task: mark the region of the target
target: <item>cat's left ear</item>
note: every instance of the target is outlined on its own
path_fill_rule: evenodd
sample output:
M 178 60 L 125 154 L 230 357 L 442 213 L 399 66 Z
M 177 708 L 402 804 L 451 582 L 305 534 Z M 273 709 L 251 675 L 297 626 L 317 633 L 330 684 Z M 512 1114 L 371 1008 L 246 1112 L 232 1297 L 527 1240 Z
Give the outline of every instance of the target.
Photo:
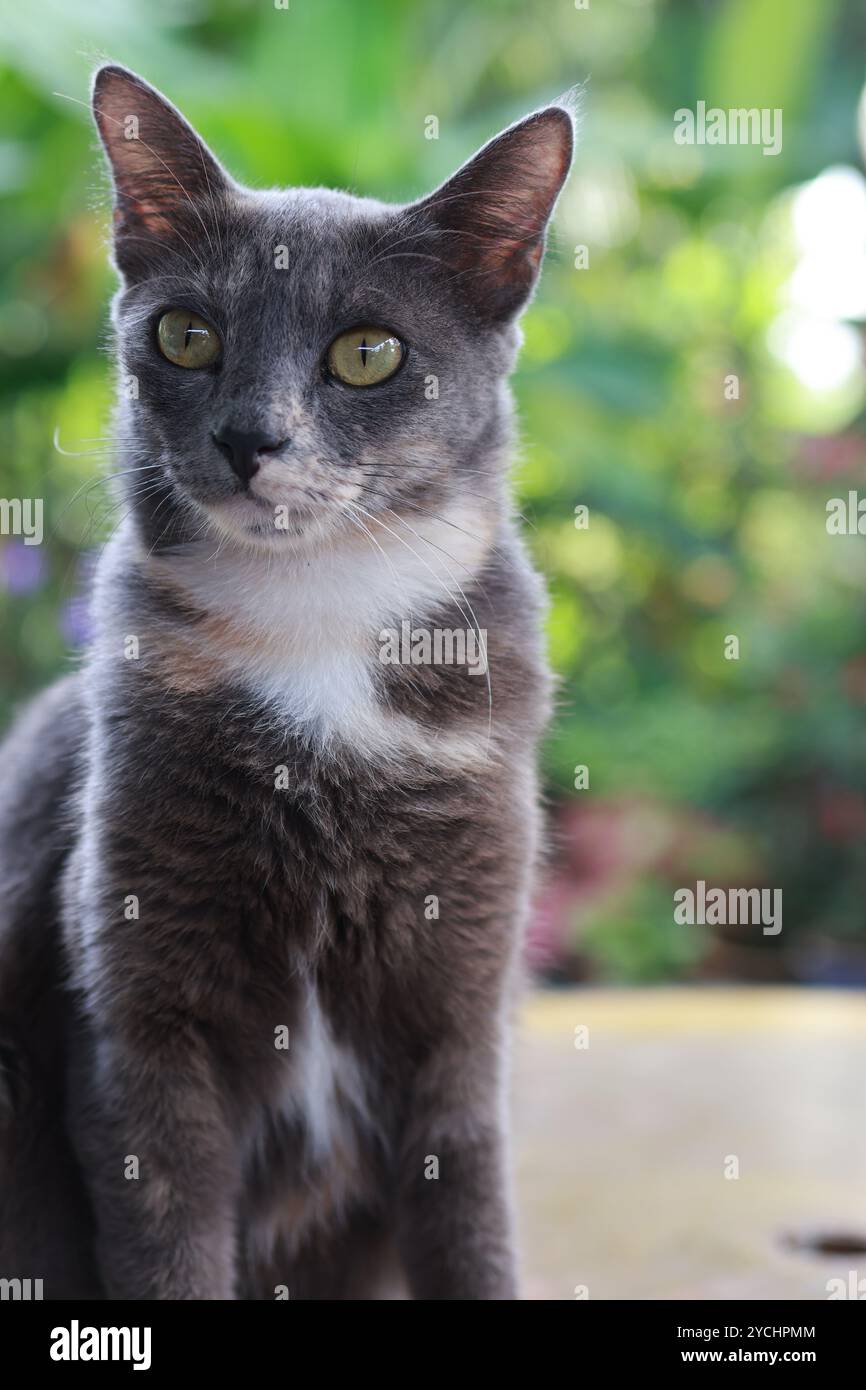
M 115 194 L 114 229 L 115 259 L 119 269 L 133 280 L 147 276 L 172 253 L 194 260 L 219 242 L 213 234 L 213 220 L 221 197 L 232 187 L 231 180 L 193 129 L 165 97 L 136 74 L 117 65 L 106 65 L 95 73 L 92 92 L 93 115 L 111 167 Z
M 525 305 L 535 285 L 544 251 L 547 225 L 571 164 L 575 139 L 573 111 L 564 104 L 547 107 L 514 124 L 489 142 L 441 187 L 415 207 L 436 229 L 437 255 L 452 272 L 455 289 L 483 320 L 502 321 L 512 317 Z

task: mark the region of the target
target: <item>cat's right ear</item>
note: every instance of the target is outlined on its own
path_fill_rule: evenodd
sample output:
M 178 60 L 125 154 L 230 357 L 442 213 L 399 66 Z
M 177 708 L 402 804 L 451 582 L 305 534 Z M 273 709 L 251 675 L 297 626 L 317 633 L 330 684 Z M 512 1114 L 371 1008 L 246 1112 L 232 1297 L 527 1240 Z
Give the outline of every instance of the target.
M 168 100 L 136 74 L 117 65 L 105 65 L 95 73 L 92 90 L 92 113 L 111 168 L 114 186 L 114 251 L 117 267 L 130 281 L 147 277 L 170 258 L 182 258 L 192 265 L 220 244 L 214 229 L 220 201 L 232 187 L 231 180 L 192 128 Z

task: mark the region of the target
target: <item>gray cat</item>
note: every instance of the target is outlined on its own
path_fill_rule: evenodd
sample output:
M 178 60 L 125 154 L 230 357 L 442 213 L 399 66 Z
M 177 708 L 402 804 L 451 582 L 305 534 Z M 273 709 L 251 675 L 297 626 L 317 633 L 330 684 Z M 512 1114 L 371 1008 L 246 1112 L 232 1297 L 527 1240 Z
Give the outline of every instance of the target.
M 132 72 L 109 65 L 96 73 L 92 108 L 115 180 L 114 257 L 122 281 L 113 312 L 119 368 L 117 444 L 127 516 L 101 557 L 94 597 L 95 638 L 83 667 L 36 700 L 8 737 L 0 758 L 0 1277 L 43 1278 L 46 1297 L 162 1299 L 306 1298 L 514 1299 L 516 1291 L 506 1140 L 505 1049 L 518 950 L 537 853 L 536 747 L 550 703 L 539 625 L 543 594 L 512 523 L 506 490 L 513 416 L 506 382 L 519 342 L 516 319 L 536 285 L 549 217 L 572 160 L 573 118 L 567 102 L 538 111 L 498 135 L 429 198 L 400 207 L 322 189 L 254 192 L 234 183 L 175 108 Z

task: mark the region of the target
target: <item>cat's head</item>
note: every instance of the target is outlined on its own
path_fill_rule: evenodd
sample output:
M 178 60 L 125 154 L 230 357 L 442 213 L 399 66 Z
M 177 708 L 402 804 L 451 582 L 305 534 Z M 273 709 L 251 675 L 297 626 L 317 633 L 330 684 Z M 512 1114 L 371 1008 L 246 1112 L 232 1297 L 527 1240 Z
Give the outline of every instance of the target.
M 94 79 L 93 110 L 115 181 L 114 258 L 123 282 L 114 306 L 121 372 L 121 430 L 129 464 L 128 491 L 153 542 L 210 530 L 252 547 L 304 547 L 391 511 L 433 513 L 463 493 L 484 498 L 497 489 L 510 416 L 503 386 L 518 343 L 515 321 L 533 292 L 543 254 L 547 223 L 571 162 L 574 120 L 566 104 L 539 110 L 495 137 L 436 192 L 401 207 L 323 189 L 254 192 L 235 184 L 173 105 L 136 75 L 114 65 L 101 67 Z

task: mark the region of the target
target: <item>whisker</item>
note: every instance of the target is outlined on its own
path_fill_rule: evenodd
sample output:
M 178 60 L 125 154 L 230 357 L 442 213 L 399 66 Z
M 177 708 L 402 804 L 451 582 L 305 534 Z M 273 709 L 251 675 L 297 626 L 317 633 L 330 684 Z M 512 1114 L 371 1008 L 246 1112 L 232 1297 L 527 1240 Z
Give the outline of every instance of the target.
M 487 650 L 486 639 L 482 637 L 482 631 L 473 607 L 462 586 L 449 568 L 448 573 L 458 589 L 468 608 L 473 620 L 477 637 L 484 657 L 488 696 L 488 755 L 492 731 L 492 687 Z M 457 563 L 444 549 L 420 534 L 392 509 L 388 507 L 388 512 L 400 523 L 408 529 L 419 541 L 437 549 Z
M 399 542 L 404 545 L 429 572 L 461 614 L 465 621 L 475 632 L 485 654 L 485 662 L 488 697 L 488 733 L 486 755 L 489 759 L 490 744 L 492 733 L 492 686 L 489 669 L 489 663 L 486 658 L 486 646 L 481 636 L 480 627 L 471 605 L 460 585 L 449 571 L 450 576 L 460 591 L 470 610 L 471 618 L 441 577 L 436 574 L 432 566 L 407 542 L 378 517 L 355 502 L 352 504 L 374 523 L 381 526 Z M 413 531 L 404 520 L 398 518 L 408 530 Z

